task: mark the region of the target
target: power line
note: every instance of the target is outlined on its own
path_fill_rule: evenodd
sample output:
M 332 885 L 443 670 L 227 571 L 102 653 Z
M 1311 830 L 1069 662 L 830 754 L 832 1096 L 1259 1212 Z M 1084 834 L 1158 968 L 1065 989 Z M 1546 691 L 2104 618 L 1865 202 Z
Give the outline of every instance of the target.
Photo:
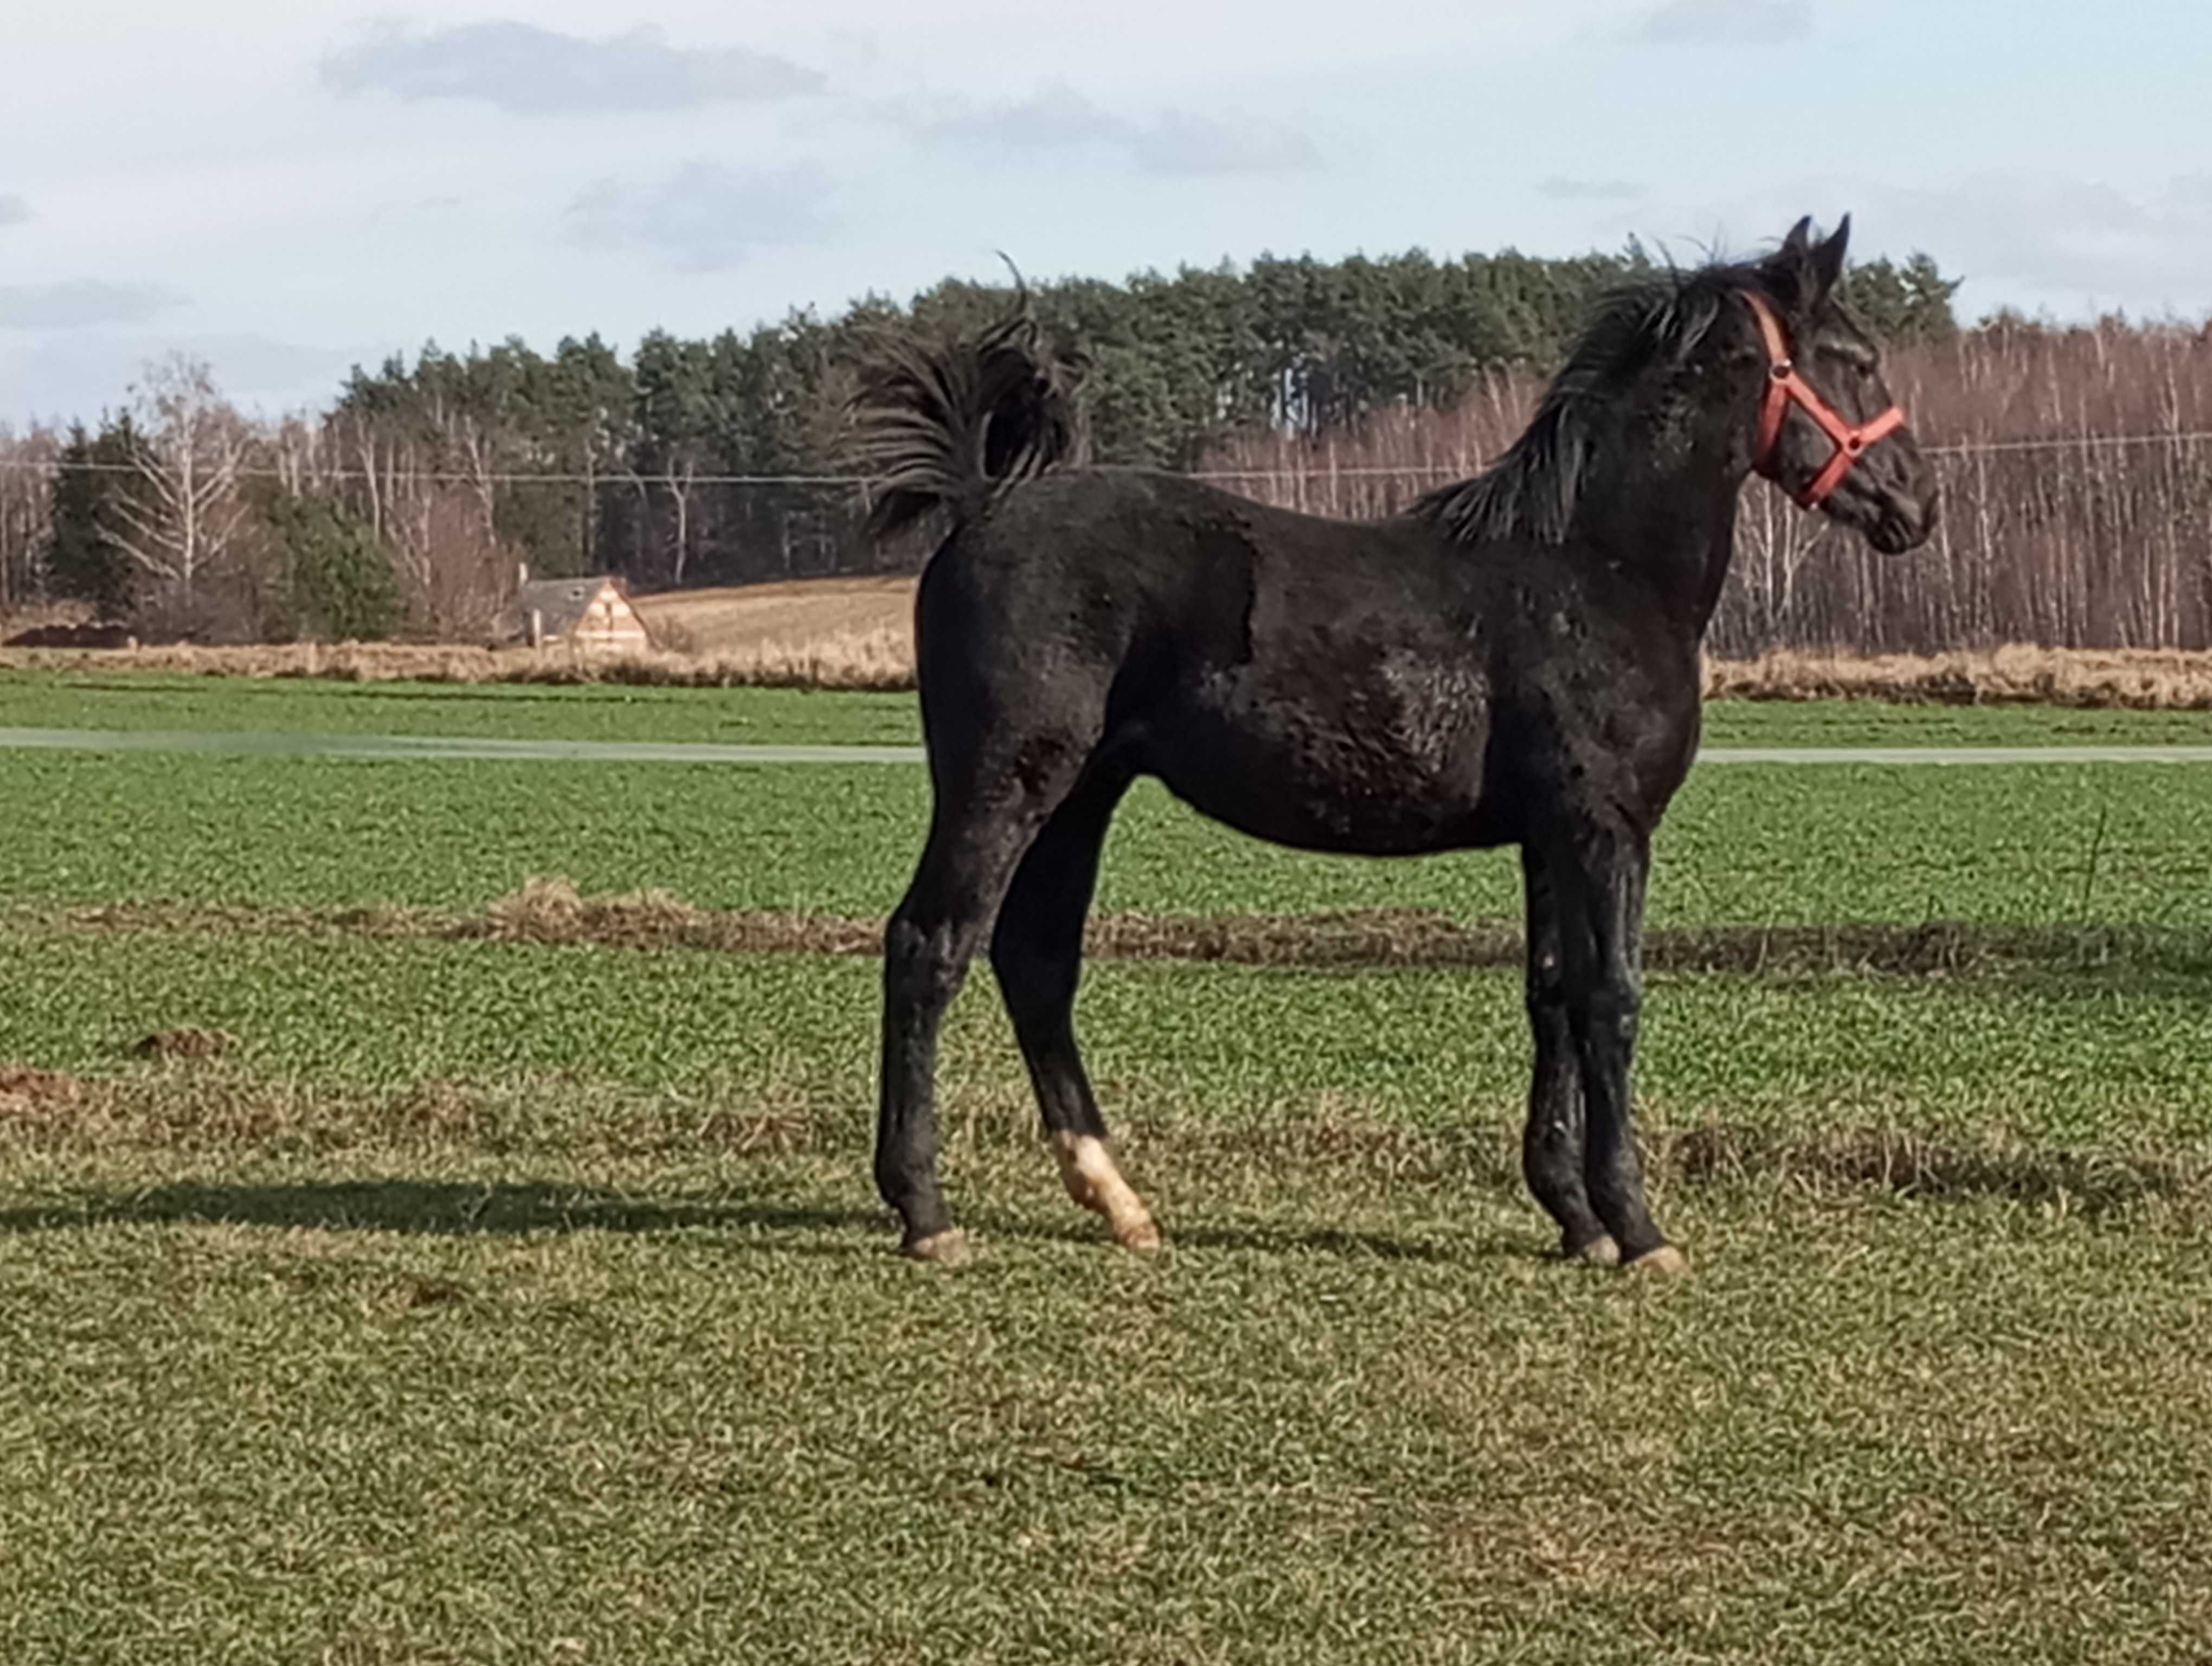
M 700 474 L 683 479 L 623 471 L 591 474 L 562 471 L 499 471 L 479 472 L 281 469 L 263 466 L 236 470 L 233 478 L 283 481 L 310 479 L 316 483 L 404 479 L 414 483 L 470 487 L 522 484 L 577 484 L 631 488 L 722 486 L 866 487 L 874 477 L 844 474 Z M 1946 457 L 2212 443 L 2212 429 L 2103 435 L 2080 435 L 1998 441 L 1956 441 L 1922 446 L 1923 455 Z M 1218 482 L 1335 478 L 1397 478 L 1458 479 L 1474 471 L 1462 465 L 1331 465 L 1317 460 L 1291 466 L 1190 471 L 1187 477 Z M 126 463 L 0 459 L 0 471 L 26 473 L 138 474 L 138 465 Z
M 287 469 L 256 467 L 234 471 L 235 479 L 336 481 L 405 480 L 418 483 L 470 486 L 524 483 L 574 483 L 610 486 L 722 485 L 866 485 L 873 477 L 854 475 L 697 475 L 677 483 L 665 476 L 645 476 L 623 471 L 592 474 L 513 471 L 479 472 Z M 21 472 L 66 472 L 105 474 L 138 474 L 143 471 L 134 464 L 0 459 L 0 470 Z

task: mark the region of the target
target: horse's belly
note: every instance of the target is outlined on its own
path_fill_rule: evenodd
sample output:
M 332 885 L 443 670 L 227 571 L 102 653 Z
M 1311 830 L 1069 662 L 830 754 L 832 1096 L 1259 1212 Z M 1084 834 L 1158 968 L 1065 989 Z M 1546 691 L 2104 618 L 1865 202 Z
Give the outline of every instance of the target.
M 1242 832 L 1279 844 L 1318 851 L 1379 855 L 1417 854 L 1499 842 L 1503 836 L 1483 799 L 1479 745 L 1425 752 L 1398 744 L 1398 737 L 1342 732 L 1293 733 L 1258 739 L 1248 732 L 1229 734 L 1200 721 L 1171 735 L 1156 735 L 1145 749 L 1144 765 L 1191 807 Z

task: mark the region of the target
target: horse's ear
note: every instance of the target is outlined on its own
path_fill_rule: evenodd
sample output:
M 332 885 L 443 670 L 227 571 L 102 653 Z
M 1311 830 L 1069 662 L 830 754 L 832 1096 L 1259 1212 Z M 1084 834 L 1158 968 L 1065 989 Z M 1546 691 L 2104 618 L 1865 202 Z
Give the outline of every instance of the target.
M 1793 226 L 1777 251 L 1764 264 L 1778 298 L 1791 308 L 1806 312 L 1815 308 L 1824 301 L 1835 276 L 1826 269 L 1832 247 L 1834 252 L 1836 271 L 1839 273 L 1844 240 L 1847 235 L 1848 221 L 1834 236 L 1815 247 L 1812 240 L 1812 218 L 1808 215 Z
M 1808 263 L 1816 301 L 1824 301 L 1835 289 L 1844 271 L 1851 220 L 1848 213 L 1843 216 L 1833 233 L 1810 252 Z

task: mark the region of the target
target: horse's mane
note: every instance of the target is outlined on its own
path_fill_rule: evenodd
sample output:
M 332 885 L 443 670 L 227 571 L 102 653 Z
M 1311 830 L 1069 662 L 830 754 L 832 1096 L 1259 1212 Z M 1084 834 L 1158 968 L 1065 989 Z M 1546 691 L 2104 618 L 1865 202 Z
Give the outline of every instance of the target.
M 1752 289 L 1777 300 L 1769 271 L 1755 263 L 1715 263 L 1692 269 L 1665 268 L 1632 278 L 1607 293 L 1544 394 L 1526 430 L 1484 473 L 1428 492 L 1412 507 L 1412 514 L 1431 520 L 1458 543 L 1512 539 L 1558 545 L 1568 538 L 1578 505 L 1614 426 L 1607 419 L 1637 379 L 1655 366 L 1678 366 L 1697 350 L 1714 326 L 1731 291 Z

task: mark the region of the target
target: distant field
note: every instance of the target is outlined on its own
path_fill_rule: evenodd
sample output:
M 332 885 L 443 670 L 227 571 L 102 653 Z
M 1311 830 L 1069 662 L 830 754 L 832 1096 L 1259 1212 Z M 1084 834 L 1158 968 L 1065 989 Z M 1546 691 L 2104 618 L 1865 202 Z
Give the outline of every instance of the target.
M 578 654 L 556 644 L 541 651 L 470 643 L 305 643 L 225 647 L 179 644 L 112 651 L 0 649 L 0 674 L 17 671 L 325 679 L 349 683 L 416 682 L 494 685 L 593 684 L 705 689 L 735 687 L 905 690 L 913 685 L 913 576 L 873 575 L 678 591 L 634 599 L 658 641 L 653 651 L 612 659 Z M 1705 665 L 1706 692 L 1715 698 L 1777 701 L 1890 701 L 1925 704 L 2212 712 L 2212 651 L 2166 649 L 2051 649 L 2015 646 L 1911 655 L 1869 657 L 1790 651 Z
M 794 647 L 838 635 L 865 636 L 881 631 L 905 637 L 910 633 L 915 580 L 911 575 L 819 579 L 730 587 L 693 589 L 640 598 L 635 604 L 653 629 L 672 636 L 672 644 L 690 652 L 710 654 L 746 651 L 769 645 Z
M 1497 953 L 1447 967 L 1358 949 L 1514 917 L 1518 879 L 1505 855 L 1367 863 L 1268 850 L 1140 789 L 1109 846 L 1101 904 L 1157 952 L 1093 963 L 1080 1011 L 1096 1079 L 1170 1246 L 1152 1262 L 1111 1253 L 1049 1177 L 1013 1043 L 981 971 L 955 1009 L 944 1060 L 947 1178 L 982 1253 L 951 1275 L 900 1263 L 866 1177 L 878 976 L 866 942 L 906 879 L 927 809 L 921 770 L 0 753 L 0 1662 L 1138 1662 L 2193 1660 L 2212 1647 L 2212 1368 L 2200 1335 L 2212 1274 L 2212 769 L 2142 766 L 1700 770 L 1661 836 L 1641 1106 L 1663 1215 L 1692 1256 L 1692 1278 L 1666 1287 L 1554 1265 L 1514 1170 L 1524 1046 L 1518 973 Z M 771 741 L 911 741 L 912 697 L 782 691 L 271 683 L 0 672 L 0 726 Z M 2207 714 L 1723 703 L 1710 738 L 1731 745 L 2205 742 Z M 550 873 L 600 896 L 657 888 L 550 942 L 510 893 Z M 1273 943 L 1267 965 L 1201 958 L 1228 939 Z

